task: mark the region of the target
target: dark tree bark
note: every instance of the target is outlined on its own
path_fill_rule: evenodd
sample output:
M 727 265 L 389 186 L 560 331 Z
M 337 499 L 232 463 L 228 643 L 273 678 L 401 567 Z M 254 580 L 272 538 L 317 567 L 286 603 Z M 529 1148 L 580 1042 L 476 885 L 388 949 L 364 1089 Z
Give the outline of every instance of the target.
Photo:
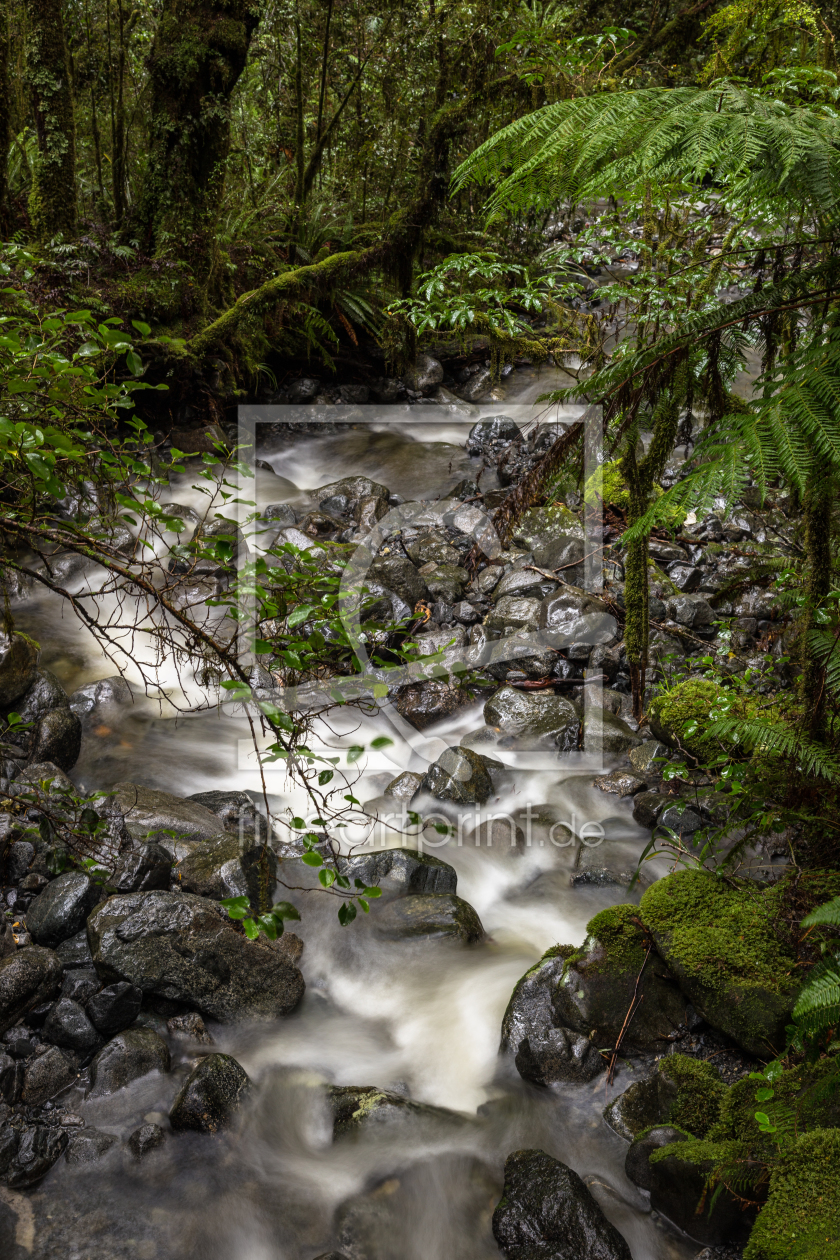
M 171 247 L 191 259 L 196 277 L 203 286 L 209 283 L 216 258 L 214 233 L 217 211 L 223 191 L 230 140 L 229 101 L 245 65 L 251 38 L 258 21 L 257 5 L 246 0 L 166 0 L 149 59 L 150 89 L 149 160 L 138 211 L 139 224 L 147 250 L 159 254 Z
M 8 189 L 8 159 L 11 136 L 10 113 L 11 109 L 9 75 L 9 52 L 8 9 L 7 0 L 0 0 L 0 225 L 5 231 L 8 227 L 9 217 L 7 201 Z
M 47 240 L 59 233 L 69 237 L 75 235 L 77 219 L 77 199 L 74 114 L 68 54 L 63 22 L 61 0 L 29 0 L 28 10 L 29 26 L 27 45 L 27 76 L 38 145 L 38 153 L 33 170 L 33 182 L 29 200 L 29 212 L 34 231 L 40 239 Z

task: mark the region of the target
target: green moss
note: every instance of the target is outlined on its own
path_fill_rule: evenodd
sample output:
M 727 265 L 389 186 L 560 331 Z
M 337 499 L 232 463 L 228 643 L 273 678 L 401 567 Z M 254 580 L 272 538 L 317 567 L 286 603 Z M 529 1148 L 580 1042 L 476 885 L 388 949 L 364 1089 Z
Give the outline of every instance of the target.
M 780 1113 L 787 1115 L 787 1124 L 799 1131 L 832 1128 L 840 1126 L 840 1096 L 837 1089 L 837 1057 L 825 1057 L 813 1064 L 803 1063 L 787 1070 L 773 1082 L 774 1098 L 759 1105 L 755 1099 L 756 1088 L 761 1082 L 747 1077 L 736 1082 L 726 1090 L 721 1103 L 719 1117 L 710 1134 L 712 1138 L 720 1140 L 746 1139 L 765 1146 L 769 1155 L 775 1147 L 770 1139 L 761 1139 L 754 1115 L 758 1109 L 768 1112 L 775 1123 L 782 1125 Z
M 714 1066 L 710 1063 L 680 1054 L 674 1054 L 659 1061 L 658 1072 L 676 1087 L 676 1096 L 669 1110 L 668 1122 L 697 1138 L 705 1138 L 718 1120 L 722 1104 L 727 1094 L 727 1090 Z
M 548 948 L 540 960 L 540 964 L 550 958 L 559 957 L 567 959 L 577 952 L 577 947 L 572 945 L 564 945 L 558 944 Z
M 840 1129 L 803 1133 L 772 1175 L 768 1202 L 759 1215 L 744 1253 L 744 1260 L 827 1260 L 840 1254 Z
M 579 949 L 567 956 L 570 968 L 591 956 L 591 940 L 597 940 L 603 948 L 603 958 L 597 962 L 590 962 L 590 968 L 595 971 L 616 971 L 639 970 L 644 962 L 645 954 L 644 944 L 645 935 L 639 924 L 639 908 L 631 904 L 618 904 L 599 912 L 587 925 L 587 939 Z
M 708 679 L 689 678 L 653 700 L 649 707 L 649 718 L 651 729 L 657 737 L 672 745 L 698 755 L 702 752 L 703 745 L 702 728 L 708 721 L 710 712 L 718 702 L 728 695 L 723 688 Z M 701 725 L 701 731 L 693 735 L 686 735 L 685 730 L 688 724 L 695 721 Z

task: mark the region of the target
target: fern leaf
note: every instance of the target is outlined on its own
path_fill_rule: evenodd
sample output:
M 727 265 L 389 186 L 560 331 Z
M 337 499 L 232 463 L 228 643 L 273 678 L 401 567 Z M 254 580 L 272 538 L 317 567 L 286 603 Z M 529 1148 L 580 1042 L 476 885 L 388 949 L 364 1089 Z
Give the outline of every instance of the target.
M 817 908 L 802 920 L 802 926 L 809 927 L 823 925 L 840 927 L 840 895 L 831 901 Z
M 834 964 L 822 966 L 820 974 L 813 977 L 800 994 L 793 1011 L 793 1018 L 799 1024 L 812 1031 L 826 1029 L 840 1021 L 840 970 Z

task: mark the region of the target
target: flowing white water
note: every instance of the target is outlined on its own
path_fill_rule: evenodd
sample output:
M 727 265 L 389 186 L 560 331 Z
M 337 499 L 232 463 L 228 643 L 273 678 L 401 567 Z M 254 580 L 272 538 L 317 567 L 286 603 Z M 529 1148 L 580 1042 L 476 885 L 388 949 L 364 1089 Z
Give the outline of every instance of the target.
M 578 846 L 557 848 L 536 836 L 525 849 L 478 848 L 466 839 L 434 850 L 458 872 L 458 893 L 476 908 L 489 938 L 468 950 L 442 941 L 387 941 L 376 935 L 376 905 L 347 929 L 338 927 L 333 900 L 314 892 L 292 894 L 302 909 L 304 999 L 296 1013 L 272 1026 L 211 1028 L 218 1048 L 236 1056 L 257 1084 L 243 1129 L 229 1140 L 172 1138 L 158 1160 L 139 1171 L 113 1156 L 86 1173 L 57 1168 L 35 1196 L 37 1237 L 29 1254 L 38 1260 L 178 1257 L 199 1260 L 306 1260 L 333 1249 L 359 1260 L 485 1260 L 500 1256 L 489 1228 L 506 1155 L 521 1147 L 540 1147 L 577 1170 L 629 1243 L 634 1260 L 686 1260 L 699 1250 L 652 1216 L 644 1197 L 623 1175 L 626 1146 L 604 1123 L 605 1079 L 583 1086 L 531 1087 L 497 1054 L 502 1016 L 516 981 L 552 944 L 581 942 L 588 919 L 599 909 L 628 897 L 622 888 L 572 887 L 569 879 Z M 90 790 L 126 779 L 185 795 L 212 788 L 261 790 L 258 771 L 241 751 L 249 731 L 243 715 L 227 710 L 178 717 L 141 699 L 118 724 L 89 735 L 74 778 Z M 423 429 L 307 437 L 271 460 L 278 473 L 300 491 L 351 474 L 382 480 L 397 493 L 439 495 L 471 470 L 462 446 L 464 430 L 428 432 Z M 602 823 L 607 851 L 635 860 L 648 836 L 632 823 L 629 806 L 594 789 L 586 758 L 574 755 L 516 773 L 515 787 L 492 806 L 513 813 L 527 805 L 553 804 L 577 831 L 587 819 Z M 359 1139 L 332 1143 L 322 1088 L 323 1083 L 379 1086 L 462 1114 L 465 1123 L 421 1130 L 372 1128 Z M 23 606 L 16 621 L 45 645 L 43 664 L 57 672 L 68 690 L 115 670 L 52 599 L 38 598 Z M 164 1117 L 182 1076 L 150 1078 L 99 1104 L 79 1104 L 90 1123 L 124 1135 L 147 1117 Z M 419 768 L 417 756 L 385 719 L 360 723 L 353 717 L 358 743 L 384 731 L 396 741 L 385 755 L 361 764 L 354 792 L 362 802 L 379 795 L 385 782 L 402 769 Z M 449 744 L 482 721 L 475 708 L 431 733 Z M 268 791 L 297 809 L 301 800 L 279 770 L 269 772 Z M 269 481 L 259 486 L 260 501 L 288 501 L 293 492 Z M 630 1064 L 620 1071 L 610 1098 L 634 1079 Z M 547 375 L 522 385 L 533 396 L 553 383 Z M 174 668 L 164 663 L 160 684 L 175 688 Z M 191 492 L 183 485 L 171 496 L 184 503 Z M 357 1240 L 338 1246 L 343 1227 Z

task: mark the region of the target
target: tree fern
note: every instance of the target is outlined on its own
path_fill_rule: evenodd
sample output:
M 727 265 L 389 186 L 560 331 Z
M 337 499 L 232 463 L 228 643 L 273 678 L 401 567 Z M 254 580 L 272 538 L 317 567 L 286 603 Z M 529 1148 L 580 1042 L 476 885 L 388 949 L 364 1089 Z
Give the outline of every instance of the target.
M 818 965 L 807 984 L 800 994 L 793 1011 L 793 1017 L 797 1025 L 802 1029 L 813 1034 L 824 1031 L 840 1022 L 840 961 L 835 958 Z
M 829 926 L 840 927 L 840 895 L 831 901 L 817 908 L 802 920 L 802 926 L 806 927 L 821 926 Z
M 750 718 L 722 717 L 712 720 L 703 730 L 704 739 L 718 739 L 727 743 L 739 745 L 747 751 L 769 752 L 795 761 L 807 775 L 814 774 L 833 782 L 840 782 L 840 764 L 835 756 L 828 751 L 824 745 L 810 739 L 782 721 L 765 718 Z

